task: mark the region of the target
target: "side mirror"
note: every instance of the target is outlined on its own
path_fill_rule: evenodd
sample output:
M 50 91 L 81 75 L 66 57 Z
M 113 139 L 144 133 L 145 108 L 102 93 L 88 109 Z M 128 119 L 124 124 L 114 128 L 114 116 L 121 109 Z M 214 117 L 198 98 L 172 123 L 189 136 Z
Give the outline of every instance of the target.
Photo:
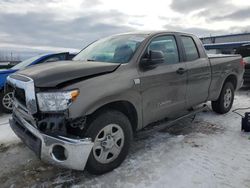
M 151 69 L 157 67 L 158 64 L 160 64 L 164 63 L 165 59 L 164 60 L 164 55 L 162 51 L 154 51 L 150 50 L 148 55 L 147 56 L 149 57 L 143 58 L 142 57 L 141 64 L 144 69 Z

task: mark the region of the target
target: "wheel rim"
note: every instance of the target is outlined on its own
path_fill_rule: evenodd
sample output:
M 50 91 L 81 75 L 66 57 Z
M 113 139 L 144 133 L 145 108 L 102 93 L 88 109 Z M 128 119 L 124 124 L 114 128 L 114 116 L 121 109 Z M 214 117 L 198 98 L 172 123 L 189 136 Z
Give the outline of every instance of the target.
M 3 106 L 7 109 L 10 110 L 14 109 L 13 108 L 13 92 L 8 92 L 10 93 L 6 93 L 3 98 L 2 101 Z
M 119 125 L 115 124 L 109 124 L 102 129 L 100 130 L 95 139 L 93 149 L 93 154 L 96 160 L 101 163 L 104 164 L 110 163 L 116 159 L 120 153 L 123 147 L 124 143 L 124 133 L 122 129 Z
M 226 89 L 224 97 L 224 107 L 227 108 L 231 105 L 232 97 L 232 93 L 231 89 L 227 88 L 229 89 Z

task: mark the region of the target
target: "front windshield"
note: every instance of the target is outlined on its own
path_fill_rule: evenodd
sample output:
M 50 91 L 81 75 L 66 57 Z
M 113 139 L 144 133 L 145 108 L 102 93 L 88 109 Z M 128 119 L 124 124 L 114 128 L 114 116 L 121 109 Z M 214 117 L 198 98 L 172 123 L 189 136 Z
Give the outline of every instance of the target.
M 19 70 L 24 68 L 28 66 L 34 62 L 36 60 L 42 57 L 43 56 L 45 55 L 37 55 L 39 56 L 32 57 L 19 63 L 11 68 L 11 69 L 15 70 Z
M 90 61 L 108 62 L 115 63 L 126 63 L 130 60 L 141 43 L 146 37 L 146 35 L 138 34 L 127 34 L 123 35 L 119 35 L 106 38 L 97 41 L 91 44 L 81 51 L 73 60 Z

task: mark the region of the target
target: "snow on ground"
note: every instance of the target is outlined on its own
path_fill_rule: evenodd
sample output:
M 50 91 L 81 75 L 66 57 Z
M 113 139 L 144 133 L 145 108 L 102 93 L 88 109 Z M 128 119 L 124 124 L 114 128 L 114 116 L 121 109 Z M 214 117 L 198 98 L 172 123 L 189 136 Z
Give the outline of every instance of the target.
M 106 187 L 110 188 L 115 187 L 159 187 L 157 188 L 166 187 L 190 187 L 194 188 L 199 187 L 205 188 L 228 187 L 250 187 L 250 134 L 241 132 L 241 117 L 235 113 L 231 112 L 225 115 L 218 115 L 211 111 L 198 114 L 193 122 L 188 119 L 179 123 L 175 126 L 167 129 L 163 131 L 154 133 L 146 138 L 137 140 L 133 142 L 130 154 L 120 167 L 109 173 L 100 176 L 96 176 L 86 173 L 69 170 L 61 169 L 43 163 L 28 149 L 21 144 L 17 144 L 4 150 L 0 150 L 0 177 L 1 187 L 32 187 L 66 187 L 71 186 L 76 188 L 81 187 Z M 236 94 L 234 108 L 245 107 L 250 107 L 250 90 L 242 90 Z M 6 123 L 3 128 L 0 124 L 1 132 L 7 129 Z M 0 138 L 0 143 L 3 137 L 1 133 Z M 244 110 L 239 112 L 244 114 Z
M 11 129 L 8 122 L 10 117 L 10 115 L 5 114 L 1 114 L 0 123 L 0 145 L 4 145 L 6 146 L 16 143 L 20 142 L 20 140 L 14 133 Z

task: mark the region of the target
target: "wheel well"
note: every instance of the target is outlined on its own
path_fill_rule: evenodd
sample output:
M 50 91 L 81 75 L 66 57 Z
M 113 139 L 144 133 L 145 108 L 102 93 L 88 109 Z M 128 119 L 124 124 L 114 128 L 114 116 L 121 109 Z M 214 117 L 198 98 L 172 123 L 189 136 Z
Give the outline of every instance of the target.
M 227 77 L 224 83 L 225 84 L 227 82 L 231 82 L 233 85 L 235 90 L 237 86 L 237 79 L 235 75 L 231 75 Z
M 104 105 L 97 109 L 96 111 L 89 115 L 90 117 L 90 119 L 92 119 L 98 114 L 103 112 L 104 110 L 111 109 L 119 111 L 128 117 L 129 120 L 132 126 L 133 131 L 135 132 L 137 128 L 138 124 L 138 119 L 137 112 L 134 106 L 134 105 L 127 101 L 115 101 L 117 102 L 112 102 Z

